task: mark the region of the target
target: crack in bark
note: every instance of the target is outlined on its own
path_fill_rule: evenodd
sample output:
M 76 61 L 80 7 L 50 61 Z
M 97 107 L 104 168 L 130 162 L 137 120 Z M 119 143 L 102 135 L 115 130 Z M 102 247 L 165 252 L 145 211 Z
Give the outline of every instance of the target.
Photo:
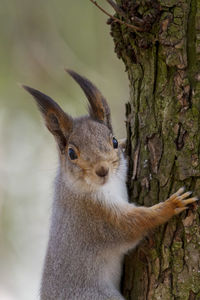
M 145 295 L 144 295 L 146 300 L 148 300 L 149 289 L 150 285 L 150 276 L 149 263 L 147 257 L 145 256 L 147 262 L 146 267 L 147 281 L 146 294 L 144 290 Z M 146 253 L 145 254 L 146 256 Z
M 158 127 L 156 115 L 155 109 L 156 97 L 156 92 L 158 76 L 158 63 L 159 47 L 159 43 L 157 40 L 155 43 L 155 47 L 156 51 L 155 51 L 154 68 L 154 79 L 153 90 L 153 94 L 152 111 L 153 113 L 156 126 L 157 127 Z
M 187 24 L 187 51 L 188 71 L 188 76 L 191 88 L 191 90 L 193 90 L 195 85 L 195 78 L 196 66 L 195 62 L 196 58 L 196 50 L 195 52 L 196 44 L 195 46 L 196 40 L 196 35 L 195 18 L 197 10 L 196 1 L 197 0 L 191 0 L 190 3 L 190 7 L 188 15 Z
M 155 59 L 154 57 L 155 61 L 155 62 L 154 66 L 155 65 L 154 69 L 155 67 L 154 72 L 154 81 L 153 92 L 154 98 L 155 96 L 157 84 L 158 75 L 157 77 L 158 73 L 158 62 L 159 46 L 159 41 L 156 41 L 155 44 L 156 51 L 155 52 Z
M 152 172 L 156 174 L 158 173 L 159 166 L 163 151 L 163 145 L 161 137 L 157 136 L 159 135 L 155 133 L 148 137 L 147 138 L 147 143 L 148 149 L 150 153 L 150 159 Z
M 137 178 L 138 163 L 139 159 L 140 147 L 140 141 L 137 146 L 134 154 L 133 163 L 133 171 L 132 180 L 136 180 Z
M 181 122 L 179 122 L 178 125 L 178 129 L 177 138 L 175 139 L 176 149 L 179 151 L 184 147 L 185 143 L 185 138 L 187 134 L 187 131 L 183 129 L 183 126 Z
M 191 289 L 189 296 L 189 299 L 187 300 L 198 300 L 200 299 L 196 299 L 196 295 L 197 296 Z

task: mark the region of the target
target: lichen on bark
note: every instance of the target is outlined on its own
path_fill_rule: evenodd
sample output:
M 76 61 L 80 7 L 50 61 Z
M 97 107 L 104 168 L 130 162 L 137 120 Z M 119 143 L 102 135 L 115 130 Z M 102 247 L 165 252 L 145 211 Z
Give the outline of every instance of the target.
M 200 0 L 118 0 L 117 3 L 127 16 L 125 21 L 143 26 L 144 32 L 133 32 L 125 25 L 121 25 L 115 22 L 111 22 L 111 33 L 114 41 L 116 54 L 124 62 L 130 83 L 130 102 L 126 105 L 127 129 L 128 140 L 127 147 L 129 158 L 129 174 L 128 184 L 130 196 L 130 200 L 142 205 L 149 206 L 164 200 L 172 193 L 181 186 L 185 186 L 189 190 L 194 190 L 196 195 L 200 195 L 200 163 L 199 159 L 200 145 L 200 27 Z M 156 230 L 133 252 L 126 256 L 125 261 L 122 289 L 126 299 L 143 300 L 174 299 L 179 300 L 200 299 L 200 229 L 199 222 L 200 210 L 196 204 L 192 209 L 178 217 L 173 218 L 170 222 Z

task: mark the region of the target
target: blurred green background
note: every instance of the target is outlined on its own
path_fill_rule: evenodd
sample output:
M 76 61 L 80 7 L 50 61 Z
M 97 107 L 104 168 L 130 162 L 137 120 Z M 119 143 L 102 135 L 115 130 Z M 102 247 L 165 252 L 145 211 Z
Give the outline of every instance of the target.
M 53 139 L 42 123 L 41 118 L 31 97 L 19 85 L 23 83 L 39 89 L 59 102 L 66 112 L 74 116 L 78 116 L 86 113 L 87 103 L 83 93 L 73 80 L 64 71 L 64 67 L 71 68 L 92 80 L 99 88 L 108 100 L 112 111 L 114 130 L 117 137 L 121 137 L 125 134 L 124 113 L 124 104 L 128 99 L 128 83 L 123 63 L 118 60 L 114 52 L 114 47 L 112 39 L 109 33 L 109 27 L 106 23 L 107 17 L 101 12 L 88 0 L 45 0 L 1 0 L 0 21 L 0 35 L 1 39 L 0 56 L 0 188 L 0 300 L 26 300 L 39 299 L 39 288 L 42 268 L 48 235 L 48 230 L 51 208 L 53 179 L 57 168 L 57 160 L 56 147 Z M 112 9 L 106 5 L 105 1 L 99 0 L 99 4 L 112 13 Z

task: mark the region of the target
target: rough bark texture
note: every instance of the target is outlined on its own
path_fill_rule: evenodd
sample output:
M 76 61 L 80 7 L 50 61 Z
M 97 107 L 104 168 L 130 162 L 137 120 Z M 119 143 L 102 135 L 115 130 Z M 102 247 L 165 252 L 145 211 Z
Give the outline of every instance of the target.
M 165 199 L 181 186 L 186 186 L 186 189 L 195 191 L 195 195 L 200 195 L 200 162 L 199 158 L 200 148 L 200 0 L 144 0 L 117 0 L 118 4 L 127 16 L 125 21 L 140 26 L 145 30 L 141 32 L 133 32 L 126 26 L 111 21 L 111 33 L 114 40 L 116 54 L 124 61 L 130 82 L 130 101 L 127 105 L 127 116 L 128 150 L 130 158 L 129 181 L 130 199 L 140 205 L 150 206 Z M 200 207 L 196 205 L 190 210 L 178 217 L 173 218 L 169 223 L 159 228 L 132 253 L 126 256 L 125 261 L 122 289 L 126 299 L 143 300 L 200 299 Z M 115 15 L 123 20 L 123 16 Z

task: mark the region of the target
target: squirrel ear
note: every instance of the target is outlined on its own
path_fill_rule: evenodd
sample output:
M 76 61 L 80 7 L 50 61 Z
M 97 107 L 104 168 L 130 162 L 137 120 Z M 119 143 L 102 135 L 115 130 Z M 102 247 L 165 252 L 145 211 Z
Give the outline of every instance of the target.
M 73 126 L 73 119 L 64 112 L 56 102 L 46 95 L 37 90 L 34 89 L 23 85 L 22 87 L 32 95 L 36 101 L 37 104 L 45 120 L 46 125 L 49 130 L 54 136 L 59 146 L 61 153 L 64 153 L 64 150 L 68 141 L 69 136 Z
M 71 70 L 65 69 L 66 72 L 70 74 L 73 79 L 78 83 L 83 90 L 90 104 L 89 109 L 90 116 L 99 121 L 105 123 L 112 132 L 110 109 L 105 99 L 95 85 L 92 84 L 89 80 L 82 76 Z

